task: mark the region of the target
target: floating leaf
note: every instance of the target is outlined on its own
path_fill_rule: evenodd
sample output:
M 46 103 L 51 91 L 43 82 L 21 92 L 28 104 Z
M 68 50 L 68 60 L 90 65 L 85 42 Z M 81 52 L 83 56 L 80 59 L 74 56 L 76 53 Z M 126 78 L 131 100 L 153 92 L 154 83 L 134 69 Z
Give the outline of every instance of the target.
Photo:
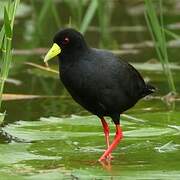
M 158 147 L 155 147 L 156 150 L 161 153 L 169 152 L 179 150 L 180 148 L 180 144 L 174 144 L 173 141 L 171 141 L 167 143 L 162 146 Z
M 68 178 L 72 176 L 84 179 L 88 173 L 88 177 L 105 178 L 109 176 L 109 172 L 108 172 L 102 168 L 107 168 L 105 163 L 101 169 L 99 164 L 95 161 L 103 152 L 105 147 L 104 142 L 104 134 L 99 119 L 95 116 L 74 116 L 64 118 L 52 117 L 43 117 L 38 121 L 20 121 L 3 127 L 2 131 L 7 134 L 15 140 L 20 140 L 23 142 L 6 144 L 0 146 L 0 166 L 3 166 L 0 171 L 0 175 L 8 170 L 11 173 L 15 171 L 16 176 L 20 175 L 29 179 L 34 179 L 47 176 L 47 177 L 52 176 L 52 179 L 58 177 Z M 179 130 L 171 126 L 169 126 L 166 112 L 156 113 L 152 113 L 131 115 L 123 115 L 121 121 L 122 127 L 124 131 L 124 139 L 113 153 L 116 158 L 113 161 L 114 167 L 112 177 L 116 176 L 119 178 L 127 179 L 133 177 L 139 177 L 138 170 L 140 167 L 143 173 L 149 177 L 161 177 L 161 167 L 168 169 L 170 167 L 174 167 L 169 169 L 167 174 L 163 176 L 172 179 L 171 177 L 178 177 L 175 170 L 179 167 L 180 163 L 169 156 L 165 154 L 170 152 L 178 158 L 178 153 L 177 149 L 180 143 L 179 138 Z M 114 124 L 110 122 L 108 117 L 111 133 L 111 139 L 114 135 Z M 169 115 L 172 119 L 179 117 L 177 112 L 169 113 Z M 161 117 L 160 121 L 163 119 L 164 124 L 156 123 L 156 118 L 158 118 Z M 172 143 L 167 144 L 167 139 L 169 139 Z M 159 149 L 165 151 L 164 153 L 160 153 Z M 150 172 L 155 173 L 151 176 L 150 176 Z M 164 164 L 165 160 L 169 163 Z

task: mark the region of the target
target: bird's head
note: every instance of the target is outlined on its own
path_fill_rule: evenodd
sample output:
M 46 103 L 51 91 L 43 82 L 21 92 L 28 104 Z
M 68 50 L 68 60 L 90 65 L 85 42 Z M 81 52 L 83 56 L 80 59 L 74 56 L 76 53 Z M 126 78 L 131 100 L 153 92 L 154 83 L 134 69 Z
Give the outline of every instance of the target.
M 53 45 L 46 55 L 44 59 L 44 62 L 46 62 L 56 56 L 61 54 L 66 53 L 72 54 L 74 52 L 79 52 L 86 48 L 87 48 L 86 42 L 85 41 L 81 33 L 71 28 L 66 28 L 56 33 L 55 37 L 54 35 L 53 43 L 54 41 Z

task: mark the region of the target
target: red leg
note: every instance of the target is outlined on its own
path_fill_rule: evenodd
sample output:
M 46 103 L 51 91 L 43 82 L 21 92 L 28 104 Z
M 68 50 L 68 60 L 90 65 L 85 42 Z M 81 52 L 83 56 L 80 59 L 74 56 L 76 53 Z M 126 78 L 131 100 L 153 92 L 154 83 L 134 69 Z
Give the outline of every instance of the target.
M 107 123 L 103 117 L 102 116 L 101 121 L 103 128 L 105 136 L 106 144 L 107 144 L 107 148 L 109 148 L 110 145 L 109 140 L 109 127 Z
M 105 158 L 109 156 L 109 155 L 116 147 L 122 138 L 123 136 L 122 130 L 120 126 L 121 125 L 116 125 L 116 134 L 114 139 L 112 143 L 109 147 L 99 159 L 99 161 L 101 161 L 105 159 Z

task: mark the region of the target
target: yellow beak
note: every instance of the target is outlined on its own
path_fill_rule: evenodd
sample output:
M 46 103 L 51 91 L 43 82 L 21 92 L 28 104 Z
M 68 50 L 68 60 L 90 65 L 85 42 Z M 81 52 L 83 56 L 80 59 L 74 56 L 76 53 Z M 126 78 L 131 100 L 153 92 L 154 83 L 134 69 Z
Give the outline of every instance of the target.
M 61 49 L 58 44 L 54 43 L 50 50 L 48 51 L 44 59 L 44 62 L 46 62 L 56 56 L 61 53 Z

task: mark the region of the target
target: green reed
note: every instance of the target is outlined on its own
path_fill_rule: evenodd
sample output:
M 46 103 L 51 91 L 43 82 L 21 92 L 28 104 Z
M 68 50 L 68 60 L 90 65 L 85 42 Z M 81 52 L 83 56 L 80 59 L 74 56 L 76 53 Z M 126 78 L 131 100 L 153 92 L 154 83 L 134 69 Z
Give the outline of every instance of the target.
M 98 6 L 98 0 L 93 0 L 95 1 L 91 1 L 86 11 L 83 19 L 82 20 L 81 25 L 80 23 L 80 28 L 79 28 L 82 33 L 85 33 L 86 32 L 88 28 L 90 23 L 92 20 L 94 16 Z
M 4 8 L 4 22 L 0 32 L 0 72 L 0 107 L 1 109 L 2 101 L 2 96 L 6 79 L 7 79 L 9 71 L 11 66 L 12 58 L 12 46 L 13 30 L 15 15 L 17 7 L 20 2 L 20 0 L 14 0 L 16 1 L 10 0 L 9 0 L 7 4 Z M 4 113 L 1 119 L 0 117 L 0 120 L 2 120 L 4 116 Z
M 159 7 L 158 7 L 160 12 L 159 19 L 158 17 L 154 6 L 152 0 L 145 0 L 145 15 L 146 21 L 154 43 L 156 51 L 164 72 L 167 78 L 169 86 L 169 90 L 175 92 L 176 92 L 176 90 L 170 66 L 167 49 L 167 44 L 164 27 L 163 13 L 162 0 L 159 0 Z

